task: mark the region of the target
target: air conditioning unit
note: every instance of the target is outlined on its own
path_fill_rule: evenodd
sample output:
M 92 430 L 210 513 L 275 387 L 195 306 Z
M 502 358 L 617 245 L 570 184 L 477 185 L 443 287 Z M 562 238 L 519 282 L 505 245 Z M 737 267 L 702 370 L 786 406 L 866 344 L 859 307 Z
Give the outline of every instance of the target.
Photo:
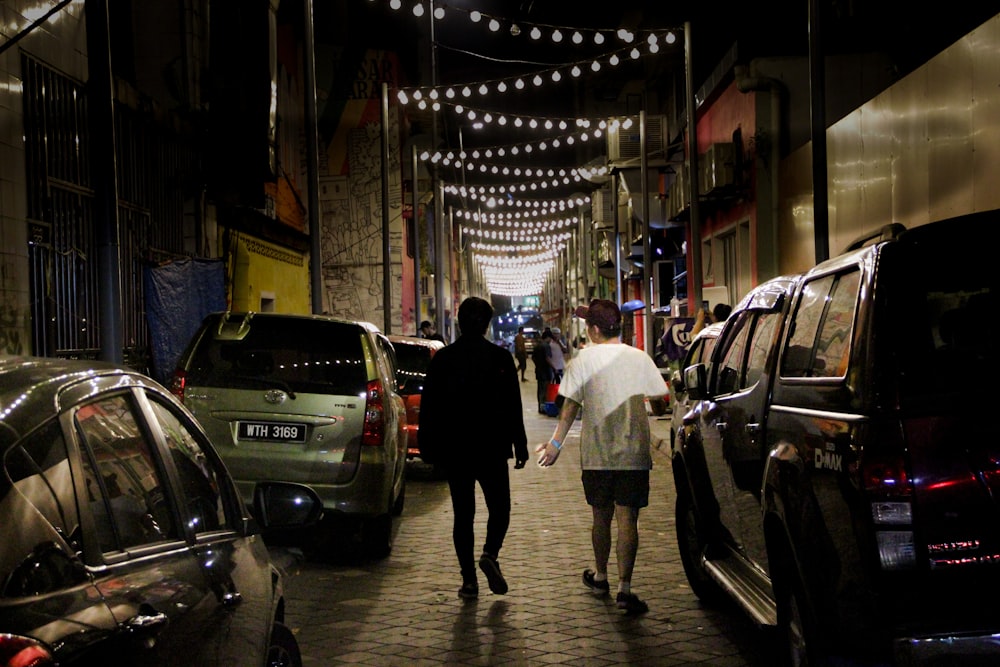
M 592 216 L 592 220 L 596 229 L 612 228 L 614 225 L 614 202 L 610 188 L 601 188 L 591 194 Z
M 633 121 L 628 129 L 623 128 L 621 124 L 610 126 L 606 133 L 608 158 L 610 162 L 624 162 L 632 160 L 639 160 L 641 156 L 641 147 L 640 124 L 638 117 L 633 117 Z M 646 116 L 646 141 L 647 159 L 654 158 L 658 160 L 665 160 L 668 148 L 668 135 L 667 120 L 665 115 Z
M 723 142 L 710 145 L 701 160 L 699 167 L 700 174 L 699 189 L 700 193 L 709 194 L 733 186 L 734 166 L 734 145 L 730 142 Z

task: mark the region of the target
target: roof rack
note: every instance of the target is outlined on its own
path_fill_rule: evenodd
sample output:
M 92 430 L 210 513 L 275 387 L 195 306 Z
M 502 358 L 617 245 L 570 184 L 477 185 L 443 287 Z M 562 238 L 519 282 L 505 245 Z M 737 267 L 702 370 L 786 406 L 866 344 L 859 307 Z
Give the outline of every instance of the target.
M 889 223 L 872 232 L 863 234 L 855 239 L 847 245 L 843 252 L 846 252 L 859 249 L 863 247 L 884 241 L 898 238 L 907 229 L 902 223 Z

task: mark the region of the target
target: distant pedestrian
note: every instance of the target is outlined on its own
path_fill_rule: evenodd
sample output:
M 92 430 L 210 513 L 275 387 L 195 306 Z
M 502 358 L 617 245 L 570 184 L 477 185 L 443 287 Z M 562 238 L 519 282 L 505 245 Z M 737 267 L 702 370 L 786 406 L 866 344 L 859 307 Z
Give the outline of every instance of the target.
M 517 333 L 514 338 L 514 356 L 517 363 L 517 368 L 522 382 L 527 382 L 525 375 L 527 364 L 527 355 L 526 338 L 524 334 L 524 327 L 519 327 Z
M 553 372 L 553 378 L 551 382 L 560 383 L 565 369 L 565 354 L 567 350 L 561 340 L 561 332 L 557 329 L 549 330 L 551 336 L 549 340 L 550 353 L 549 357 Z
M 438 334 L 435 327 L 431 321 L 423 320 L 420 325 L 419 332 L 421 337 L 426 339 L 437 340 L 441 342 L 446 342 L 442 335 Z
M 644 397 L 661 397 L 668 392 L 665 382 L 651 358 L 640 349 L 621 343 L 621 312 L 613 301 L 595 299 L 586 307 L 577 308 L 576 315 L 585 319 L 590 344 L 580 350 L 568 364 L 559 392 L 565 399 L 553 437 L 536 449 L 539 466 L 546 467 L 554 464 L 579 410 L 583 413 L 580 435 L 582 479 L 587 503 L 593 508 L 592 540 L 596 568 L 583 570 L 583 583 L 592 590 L 606 595 L 610 590 L 607 572 L 612 540 L 612 520 L 617 518 L 617 563 L 619 580 L 616 605 L 627 613 L 645 613 L 649 608 L 630 588 L 638 547 L 638 517 L 640 509 L 648 505 L 649 489 L 649 471 L 652 466 L 649 423 Z
M 723 303 L 717 303 L 711 311 L 707 311 L 703 308 L 699 310 L 695 317 L 695 321 L 690 333 L 690 338 L 692 338 L 702 329 L 709 324 L 726 321 L 733 310 L 731 305 Z
M 517 372 L 510 353 L 491 343 L 485 336 L 494 312 L 489 302 L 478 297 L 468 297 L 458 309 L 459 339 L 436 352 L 430 363 L 423 388 L 418 439 L 422 460 L 440 465 L 446 473 L 453 507 L 453 539 L 462 579 L 458 595 L 464 599 L 477 598 L 479 589 L 476 572 L 474 522 L 476 506 L 475 486 L 478 481 L 488 512 L 485 541 L 478 565 L 487 578 L 490 590 L 496 594 L 506 594 L 508 587 L 497 560 L 510 524 L 511 505 L 508 460 L 515 458 L 515 469 L 523 468 L 529 456 Z
M 537 387 L 538 414 L 545 414 L 544 405 L 547 401 L 548 387 L 553 378 L 552 368 L 549 358 L 551 352 L 548 342 L 551 338 L 551 332 L 547 330 L 542 333 L 541 339 L 536 344 L 531 354 Z

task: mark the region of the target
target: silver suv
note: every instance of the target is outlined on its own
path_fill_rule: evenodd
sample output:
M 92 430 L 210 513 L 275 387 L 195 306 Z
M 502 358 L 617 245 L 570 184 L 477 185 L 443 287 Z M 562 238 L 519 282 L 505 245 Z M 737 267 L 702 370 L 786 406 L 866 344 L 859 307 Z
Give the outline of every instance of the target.
M 397 391 L 395 354 L 391 342 L 372 324 L 320 316 L 244 312 L 209 314 L 182 356 L 172 382 L 172 390 L 201 421 L 225 461 L 247 503 L 256 482 L 275 478 L 309 485 L 320 495 L 328 519 L 322 529 L 331 533 L 333 518 L 351 518 L 370 556 L 383 557 L 391 550 L 391 517 L 402 512 L 405 492 L 406 416 L 404 403 Z M 318 535 L 324 545 L 330 535 Z

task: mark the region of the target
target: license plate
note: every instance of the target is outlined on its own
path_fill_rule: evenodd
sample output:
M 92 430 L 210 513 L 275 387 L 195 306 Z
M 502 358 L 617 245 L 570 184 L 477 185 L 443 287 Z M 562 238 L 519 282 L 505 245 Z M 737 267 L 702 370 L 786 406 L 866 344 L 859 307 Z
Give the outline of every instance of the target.
M 242 440 L 296 443 L 305 443 L 306 425 L 301 423 L 241 421 L 238 424 L 238 438 Z

